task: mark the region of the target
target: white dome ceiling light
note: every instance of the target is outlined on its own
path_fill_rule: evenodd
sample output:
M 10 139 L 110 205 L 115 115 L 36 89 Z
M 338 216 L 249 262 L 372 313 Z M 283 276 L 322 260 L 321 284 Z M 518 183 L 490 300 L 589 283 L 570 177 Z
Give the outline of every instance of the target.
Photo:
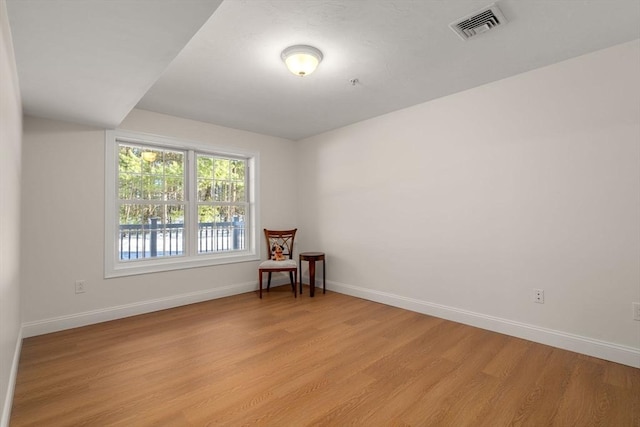
M 297 76 L 303 77 L 312 73 L 323 59 L 323 55 L 321 51 L 314 47 L 306 45 L 295 45 L 287 48 L 282 52 L 281 57 L 290 71 Z

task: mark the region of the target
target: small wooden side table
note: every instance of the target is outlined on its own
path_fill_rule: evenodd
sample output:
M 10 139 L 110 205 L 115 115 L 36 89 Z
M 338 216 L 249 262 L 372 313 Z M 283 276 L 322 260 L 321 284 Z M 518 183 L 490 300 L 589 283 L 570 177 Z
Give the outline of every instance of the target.
M 309 265 L 310 294 L 310 297 L 314 297 L 315 291 L 315 272 L 316 268 L 315 263 L 317 261 L 322 261 L 323 265 L 323 294 L 326 293 L 326 279 L 325 256 L 324 252 L 304 252 L 299 254 L 300 287 L 300 293 L 302 296 L 302 261 L 308 261 Z

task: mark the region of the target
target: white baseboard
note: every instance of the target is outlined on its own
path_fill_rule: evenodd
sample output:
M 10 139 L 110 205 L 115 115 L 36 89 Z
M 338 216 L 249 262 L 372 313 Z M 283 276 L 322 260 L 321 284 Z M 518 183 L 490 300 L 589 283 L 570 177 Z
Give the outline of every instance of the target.
M 21 329 L 16 341 L 13 359 L 6 392 L 4 404 L 2 410 L 2 416 L 0 419 L 0 427 L 8 427 L 9 425 L 10 418 L 17 375 L 21 351 L 22 345 L 23 333 Z
M 393 294 L 335 282 L 327 281 L 327 289 L 337 292 L 441 318 L 481 328 L 543 344 L 607 360 L 634 367 L 640 368 L 640 349 L 625 346 L 528 324 L 469 311 Z
M 35 321 L 23 323 L 22 328 L 24 337 L 30 337 L 98 323 L 137 315 L 219 298 L 254 291 L 258 288 L 256 281 L 183 294 L 117 306 Z

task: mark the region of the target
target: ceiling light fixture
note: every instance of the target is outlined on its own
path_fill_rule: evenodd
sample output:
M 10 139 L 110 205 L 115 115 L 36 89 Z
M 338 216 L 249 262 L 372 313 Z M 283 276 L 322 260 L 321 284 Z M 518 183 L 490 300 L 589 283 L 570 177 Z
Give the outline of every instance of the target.
M 157 153 L 156 152 L 148 151 L 143 151 L 141 155 L 143 160 L 149 162 L 153 162 L 155 161 L 157 157 Z
M 287 48 L 282 52 L 281 57 L 290 71 L 294 74 L 303 77 L 312 73 L 323 59 L 323 55 L 321 51 L 314 47 L 306 45 L 295 45 Z

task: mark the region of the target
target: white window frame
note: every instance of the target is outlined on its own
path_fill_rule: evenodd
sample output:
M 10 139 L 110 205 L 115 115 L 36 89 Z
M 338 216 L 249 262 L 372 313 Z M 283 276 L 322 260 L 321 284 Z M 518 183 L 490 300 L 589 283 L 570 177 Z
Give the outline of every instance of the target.
M 259 153 L 236 149 L 229 149 L 199 142 L 181 140 L 169 137 L 119 130 L 107 130 L 105 136 L 105 278 L 119 277 L 140 274 L 260 260 L 259 217 L 258 201 L 259 197 Z M 144 258 L 137 260 L 120 261 L 118 255 L 119 225 L 118 202 L 118 181 L 119 177 L 118 148 L 120 143 L 128 143 L 156 147 L 162 149 L 175 149 L 184 151 L 186 156 L 185 191 L 185 219 L 184 229 L 185 237 L 184 256 Z M 225 251 L 199 254 L 195 242 L 198 227 L 197 208 L 197 189 L 195 173 L 195 154 L 204 154 L 245 159 L 247 163 L 247 189 L 248 205 L 245 221 L 245 249 L 237 251 Z

